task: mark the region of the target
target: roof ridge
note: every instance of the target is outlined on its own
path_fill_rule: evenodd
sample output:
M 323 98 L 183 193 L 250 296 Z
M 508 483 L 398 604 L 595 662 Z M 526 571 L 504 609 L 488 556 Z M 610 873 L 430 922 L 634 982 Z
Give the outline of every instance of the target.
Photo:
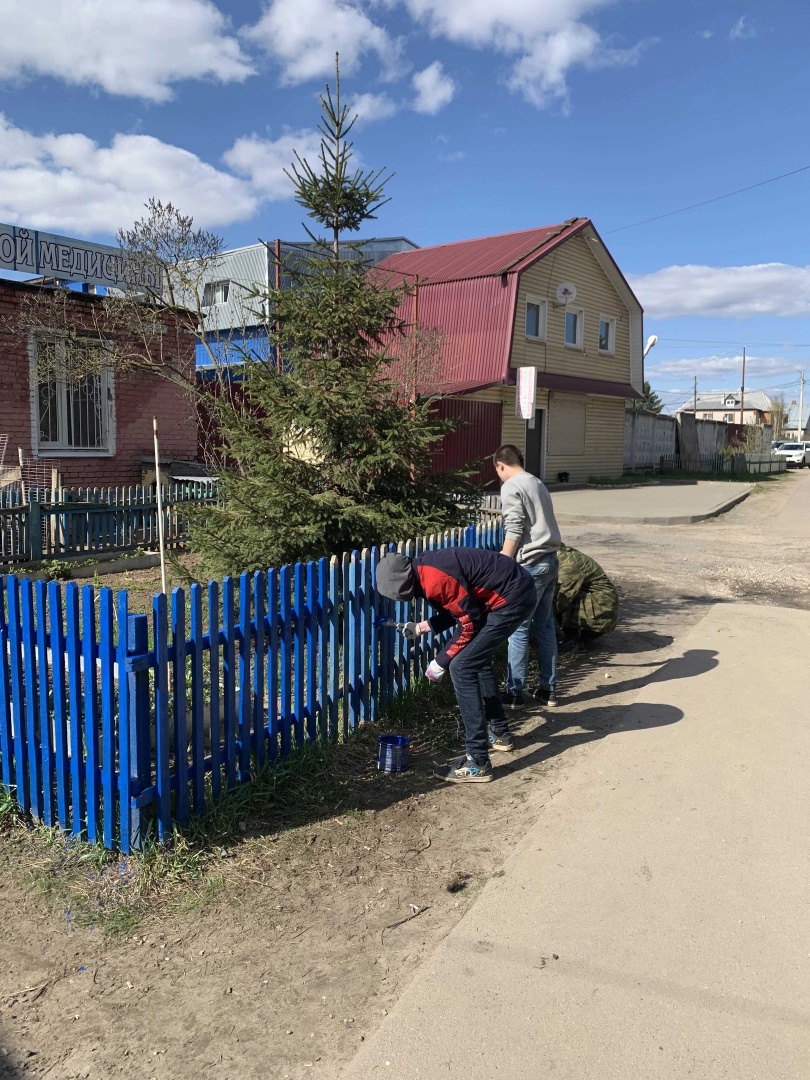
M 429 252 L 438 248 L 477 243 L 484 241 L 498 239 L 509 236 L 518 236 L 522 234 L 535 233 L 541 230 L 557 229 L 561 230 L 568 226 L 567 222 L 536 226 L 520 230 L 512 230 L 497 234 L 489 234 L 482 236 L 457 240 L 451 240 L 436 244 L 421 247 L 412 251 L 392 253 L 392 258 L 398 256 Z

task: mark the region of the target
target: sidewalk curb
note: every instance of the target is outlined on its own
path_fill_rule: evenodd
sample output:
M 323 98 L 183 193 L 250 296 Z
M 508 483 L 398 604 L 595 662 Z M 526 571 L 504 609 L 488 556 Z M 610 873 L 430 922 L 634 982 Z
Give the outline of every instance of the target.
M 668 526 L 698 523 L 719 516 L 733 508 L 748 498 L 753 488 L 753 484 L 749 490 L 727 500 L 705 513 L 700 514 L 662 517 L 660 516 L 644 517 L 588 515 L 573 515 L 561 514 L 557 516 L 558 523 L 567 525 L 580 524 L 651 524 Z

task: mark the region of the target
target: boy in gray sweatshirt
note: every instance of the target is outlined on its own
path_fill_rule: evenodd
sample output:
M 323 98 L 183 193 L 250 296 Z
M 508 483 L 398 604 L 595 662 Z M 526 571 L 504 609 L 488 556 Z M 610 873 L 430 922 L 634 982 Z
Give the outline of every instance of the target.
M 550 496 L 544 484 L 535 476 L 524 469 L 522 454 L 516 446 L 506 443 L 492 455 L 496 471 L 502 483 L 501 498 L 505 538 L 501 553 L 517 560 L 533 577 L 538 601 L 533 612 L 509 639 L 506 691 L 503 702 L 506 707 L 519 709 L 524 703 L 524 692 L 528 665 L 530 630 L 534 626 L 537 639 L 540 681 L 532 696 L 542 705 L 557 706 L 556 688 L 557 645 L 553 611 L 554 594 L 558 576 L 558 551 L 561 539 Z

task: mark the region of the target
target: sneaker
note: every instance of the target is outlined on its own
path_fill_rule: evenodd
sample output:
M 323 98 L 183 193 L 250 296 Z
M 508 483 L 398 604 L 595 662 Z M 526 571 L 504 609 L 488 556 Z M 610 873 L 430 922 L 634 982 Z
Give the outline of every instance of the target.
M 505 752 L 510 752 L 514 750 L 514 743 L 512 733 L 508 730 L 500 734 L 496 734 L 490 726 L 488 729 L 488 739 L 490 750 Z
M 501 701 L 504 708 L 516 710 L 525 707 L 525 702 L 524 697 L 522 692 L 513 693 L 505 692 L 501 696 Z
M 548 689 L 538 686 L 532 693 L 533 697 L 540 705 L 551 708 L 557 707 L 558 701 L 556 694 L 556 690 Z
M 467 755 L 463 755 L 457 758 L 452 759 L 445 764 L 434 768 L 434 776 L 450 783 L 480 783 L 491 782 L 494 778 L 491 764 L 488 759 L 485 764 L 480 765 L 473 759 Z

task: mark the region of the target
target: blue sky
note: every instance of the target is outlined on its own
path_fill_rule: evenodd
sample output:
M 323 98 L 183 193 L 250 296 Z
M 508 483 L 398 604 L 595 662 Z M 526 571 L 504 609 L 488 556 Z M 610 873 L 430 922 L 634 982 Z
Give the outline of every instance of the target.
M 810 170 L 676 216 L 630 228 L 623 227 L 810 165 L 808 133 L 810 5 L 794 2 L 744 3 L 700 0 L 217 0 L 0 0 L 0 220 L 103 240 L 133 221 L 150 195 L 170 200 L 236 247 L 263 238 L 302 236 L 301 217 L 282 172 L 294 147 L 308 154 L 316 147 L 317 93 L 330 76 L 335 48 L 340 48 L 344 95 L 361 113 L 354 143 L 364 165 L 392 169 L 391 198 L 373 233 L 406 236 L 423 245 L 551 223 L 576 215 L 590 216 L 645 306 L 647 331 L 660 337 L 647 362 L 648 378 L 669 405 L 689 397 L 695 374 L 703 390 L 739 387 L 741 348 L 748 346 L 747 387 L 774 388 L 797 397 L 799 367 L 810 369 L 810 274 L 806 207 Z

